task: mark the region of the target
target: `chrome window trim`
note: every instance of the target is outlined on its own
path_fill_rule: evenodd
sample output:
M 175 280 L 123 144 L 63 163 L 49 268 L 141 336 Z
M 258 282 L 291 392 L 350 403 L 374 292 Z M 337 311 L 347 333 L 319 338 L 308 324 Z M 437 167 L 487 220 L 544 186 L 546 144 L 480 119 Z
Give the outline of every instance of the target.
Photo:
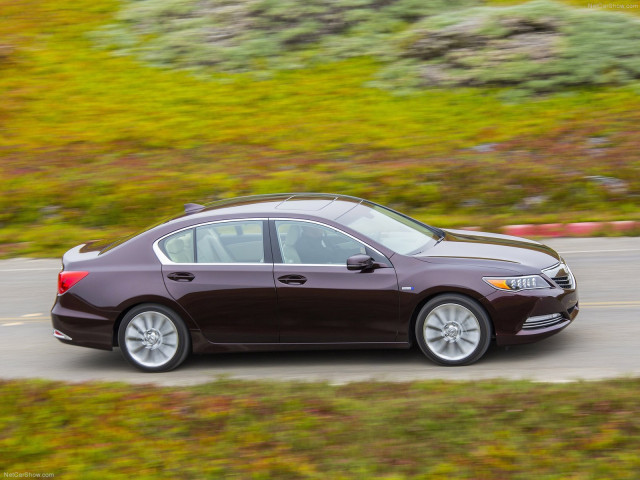
M 154 241 L 152 247 L 155 254 L 161 264 L 169 266 L 174 265 L 197 266 L 201 265 L 208 266 L 257 266 L 266 265 L 270 266 L 277 265 L 315 267 L 342 267 L 346 269 L 346 265 L 340 264 L 325 264 L 281 263 L 269 262 L 229 263 L 179 263 L 171 261 L 162 251 L 159 246 L 159 242 L 172 235 L 188 230 L 208 225 L 223 223 L 250 221 L 259 221 L 261 222 L 274 220 L 295 221 L 311 223 L 326 227 L 334 230 L 364 245 L 389 261 L 387 256 L 367 243 L 340 229 L 327 224 L 314 220 L 284 217 L 253 217 L 247 218 L 217 220 L 204 222 L 184 227 L 166 234 Z M 263 230 L 263 243 L 266 234 Z M 279 242 L 277 248 L 281 248 Z
M 162 265 L 174 265 L 197 266 L 201 265 L 210 266 L 248 266 L 265 265 L 272 266 L 274 262 L 244 262 L 222 263 L 196 263 L 192 262 L 186 263 L 179 263 L 171 261 L 162 251 L 159 246 L 159 243 L 166 238 L 184 231 L 197 228 L 203 226 L 222 223 L 257 221 L 263 222 L 269 219 L 262 217 L 264 218 L 245 218 L 220 220 L 204 222 L 181 228 L 164 235 L 156 240 L 152 246 L 154 253 Z M 264 243 L 265 233 L 263 228 L 263 249 L 264 247 Z
M 341 264 L 317 264 L 295 263 L 275 263 L 275 261 L 273 265 L 278 266 L 284 266 L 307 267 L 322 267 L 343 268 L 347 269 L 346 264 L 345 265 Z
M 314 220 L 281 217 L 275 218 L 268 218 L 274 221 L 293 221 L 311 223 L 326 227 L 346 236 L 372 250 L 384 258 L 388 260 L 387 256 L 367 243 L 357 238 L 350 234 L 330 225 Z M 346 264 L 314 264 L 292 263 L 274 263 L 274 265 L 309 266 L 325 266 L 342 267 L 346 268 Z M 280 250 L 281 258 L 282 256 L 281 246 L 280 244 L 277 229 L 276 230 L 276 236 L 278 239 L 278 247 Z

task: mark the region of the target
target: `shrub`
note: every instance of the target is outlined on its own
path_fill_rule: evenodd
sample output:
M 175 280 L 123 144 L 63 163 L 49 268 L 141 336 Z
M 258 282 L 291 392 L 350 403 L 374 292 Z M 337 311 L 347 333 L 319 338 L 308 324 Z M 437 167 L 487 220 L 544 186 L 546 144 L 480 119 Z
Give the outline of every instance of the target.
M 444 13 L 418 22 L 396 39 L 399 56 L 409 59 L 413 72 L 422 86 L 514 86 L 532 92 L 549 92 L 572 86 L 601 85 L 621 85 L 640 77 L 640 20 L 625 14 L 588 9 L 578 9 L 545 0 L 501 8 L 489 7 L 470 8 L 456 13 Z M 389 70 L 381 74 L 387 79 L 387 85 L 394 86 L 393 64 Z M 404 75 L 398 81 L 404 84 L 407 80 Z
M 625 14 L 591 9 L 580 9 L 544 0 L 504 7 L 478 6 L 478 0 L 387 0 L 136 0 L 127 0 L 115 23 L 102 29 L 94 35 L 101 46 L 136 55 L 146 61 L 162 67 L 192 68 L 213 67 L 222 71 L 260 71 L 303 67 L 314 62 L 361 56 L 372 56 L 386 63 L 387 67 L 370 86 L 388 88 L 400 93 L 428 86 L 514 86 L 529 92 L 548 92 L 571 86 L 624 84 L 640 77 L 640 20 Z
M 185 68 L 214 66 L 222 71 L 245 71 L 296 66 L 303 66 L 310 61 L 387 54 L 390 37 L 416 20 L 447 10 L 478 4 L 478 0 L 209 0 L 128 0 L 119 14 L 116 24 L 105 27 L 95 34 L 96 41 L 102 46 L 137 55 L 144 60 L 160 66 Z

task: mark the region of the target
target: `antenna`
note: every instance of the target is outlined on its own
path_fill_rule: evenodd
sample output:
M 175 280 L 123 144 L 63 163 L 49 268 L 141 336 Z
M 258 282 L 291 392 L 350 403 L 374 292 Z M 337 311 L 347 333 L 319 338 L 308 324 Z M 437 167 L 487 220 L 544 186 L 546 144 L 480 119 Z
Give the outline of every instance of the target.
M 190 214 L 198 212 L 205 208 L 205 206 L 203 205 L 198 204 L 194 203 L 188 203 L 184 205 L 185 212 L 186 214 Z

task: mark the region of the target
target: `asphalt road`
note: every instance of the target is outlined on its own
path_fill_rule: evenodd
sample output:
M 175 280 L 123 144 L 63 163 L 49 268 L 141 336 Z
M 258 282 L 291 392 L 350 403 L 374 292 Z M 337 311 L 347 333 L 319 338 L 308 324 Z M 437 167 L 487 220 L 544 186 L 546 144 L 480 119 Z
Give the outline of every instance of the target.
M 138 372 L 127 364 L 118 351 L 109 352 L 64 345 L 52 337 L 49 311 L 54 301 L 59 260 L 12 259 L 0 261 L 0 378 L 43 378 L 76 382 L 92 380 L 183 385 L 202 383 L 224 376 L 243 379 L 315 380 L 339 383 L 372 379 L 391 381 L 405 381 L 425 379 L 466 380 L 488 378 L 526 379 L 552 382 L 640 375 L 640 238 L 593 238 L 589 239 L 555 239 L 544 242 L 560 251 L 578 279 L 581 311 L 575 322 L 561 333 L 536 344 L 508 348 L 492 347 L 480 362 L 468 367 L 442 367 L 431 364 L 418 350 L 245 353 L 193 356 L 178 369 L 168 373 L 148 374 Z

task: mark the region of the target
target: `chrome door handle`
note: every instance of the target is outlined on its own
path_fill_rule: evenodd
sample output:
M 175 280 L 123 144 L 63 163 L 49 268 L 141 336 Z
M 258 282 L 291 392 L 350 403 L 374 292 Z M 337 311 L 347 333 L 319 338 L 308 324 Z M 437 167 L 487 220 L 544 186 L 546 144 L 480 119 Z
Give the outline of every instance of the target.
M 290 274 L 292 275 L 286 275 L 279 277 L 278 276 L 278 281 L 285 284 L 292 285 L 300 285 L 304 284 L 307 280 L 307 278 L 301 275 L 296 275 Z
M 174 272 L 167 275 L 168 278 L 174 281 L 181 282 L 189 282 L 195 279 L 195 275 L 189 272 Z

